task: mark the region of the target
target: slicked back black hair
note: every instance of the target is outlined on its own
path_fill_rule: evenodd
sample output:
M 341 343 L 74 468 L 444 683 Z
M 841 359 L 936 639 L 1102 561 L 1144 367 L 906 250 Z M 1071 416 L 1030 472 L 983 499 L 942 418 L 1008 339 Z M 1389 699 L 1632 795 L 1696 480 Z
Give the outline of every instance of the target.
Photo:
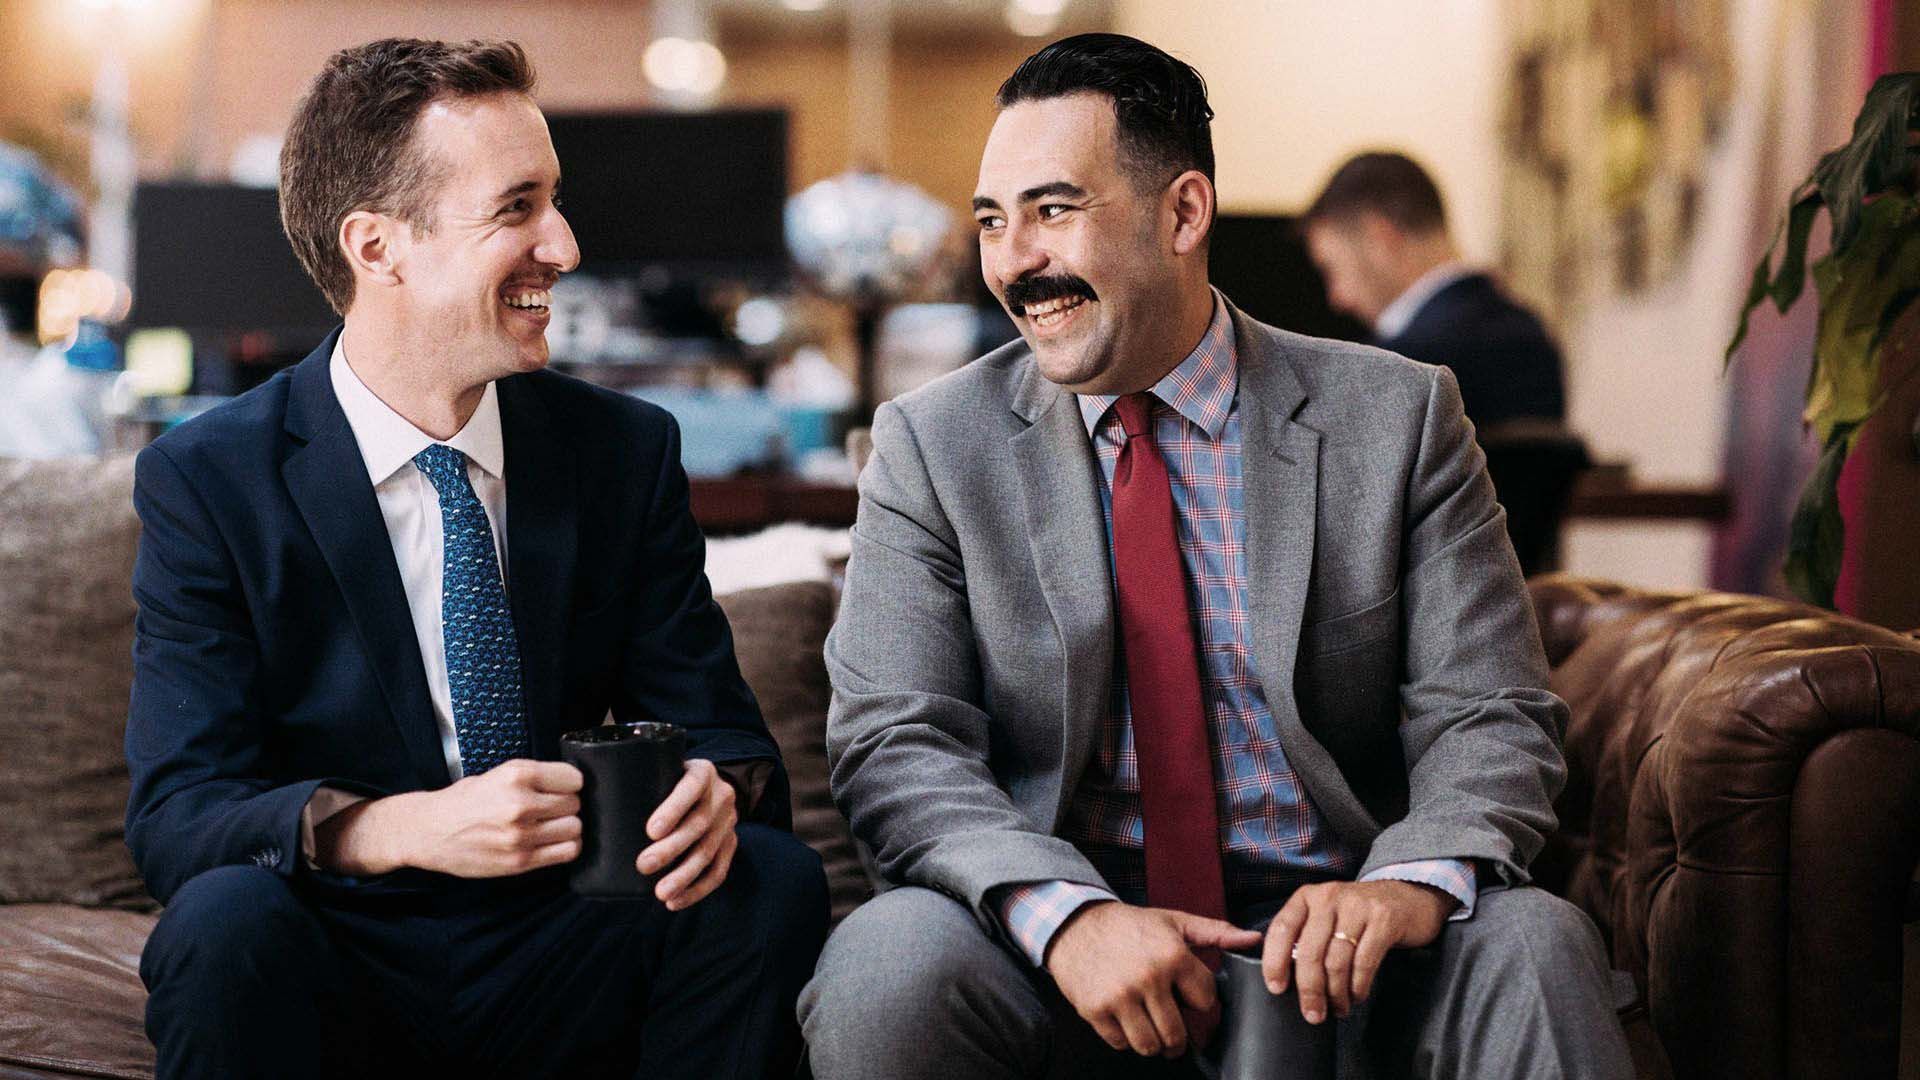
M 1045 100 L 1087 91 L 1105 96 L 1113 101 L 1121 165 L 1140 188 L 1161 185 L 1192 168 L 1213 181 L 1215 162 L 1209 126 L 1214 113 L 1208 103 L 1204 79 L 1190 65 L 1145 42 L 1117 33 L 1086 33 L 1056 41 L 1026 59 L 1000 87 L 995 100 L 1001 110 L 1021 102 Z

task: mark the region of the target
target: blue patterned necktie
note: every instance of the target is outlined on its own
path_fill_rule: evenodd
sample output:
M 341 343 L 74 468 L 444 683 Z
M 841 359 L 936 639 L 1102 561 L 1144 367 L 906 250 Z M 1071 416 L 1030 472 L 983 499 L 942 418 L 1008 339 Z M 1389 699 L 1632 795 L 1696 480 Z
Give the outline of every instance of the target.
M 529 755 L 516 636 L 497 561 L 493 533 L 487 516 L 468 479 L 465 455 L 449 446 L 434 444 L 419 452 L 412 460 L 438 492 L 444 534 L 443 629 L 452 711 L 463 774 L 473 776 L 515 757 Z

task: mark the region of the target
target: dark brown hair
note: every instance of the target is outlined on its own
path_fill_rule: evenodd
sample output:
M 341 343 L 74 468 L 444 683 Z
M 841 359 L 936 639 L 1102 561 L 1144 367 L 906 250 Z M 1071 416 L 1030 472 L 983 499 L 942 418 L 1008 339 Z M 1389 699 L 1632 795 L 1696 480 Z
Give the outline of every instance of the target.
M 441 165 L 413 144 L 417 119 L 429 104 L 444 97 L 532 91 L 535 76 L 523 49 L 515 42 L 475 41 L 456 43 L 410 39 L 384 39 L 340 51 L 331 57 L 300 103 L 287 132 L 280 159 L 280 202 L 283 227 L 300 261 L 337 313 L 344 315 L 354 298 L 354 278 L 337 239 L 342 220 L 357 209 L 392 214 L 424 234 L 435 226 L 429 213 L 443 177 Z
M 1407 233 L 1425 233 L 1446 226 L 1443 201 L 1435 183 L 1421 166 L 1403 153 L 1373 152 L 1355 156 L 1337 169 L 1322 192 L 1301 219 L 1302 226 L 1318 223 L 1348 222 L 1367 211 L 1376 213 Z

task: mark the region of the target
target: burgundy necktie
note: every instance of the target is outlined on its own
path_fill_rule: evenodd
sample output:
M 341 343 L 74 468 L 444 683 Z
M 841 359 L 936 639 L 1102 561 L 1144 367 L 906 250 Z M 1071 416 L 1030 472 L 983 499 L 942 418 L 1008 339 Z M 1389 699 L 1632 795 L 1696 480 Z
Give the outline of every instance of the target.
M 1216 918 L 1226 915 L 1209 734 L 1204 712 L 1196 648 L 1168 471 L 1151 433 L 1151 395 L 1141 392 L 1120 397 L 1113 406 L 1126 433 L 1112 480 L 1112 527 L 1118 599 L 1144 822 L 1148 904 Z

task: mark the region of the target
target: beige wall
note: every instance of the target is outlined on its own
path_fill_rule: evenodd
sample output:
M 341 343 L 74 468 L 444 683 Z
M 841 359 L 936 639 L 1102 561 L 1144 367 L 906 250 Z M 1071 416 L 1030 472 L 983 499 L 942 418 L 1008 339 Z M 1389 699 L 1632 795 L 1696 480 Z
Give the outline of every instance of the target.
M 1120 0 L 1118 26 L 1184 56 L 1202 71 L 1212 91 L 1222 204 L 1232 209 L 1297 210 L 1311 199 L 1333 167 L 1355 150 L 1384 144 L 1403 148 L 1428 164 L 1449 200 L 1457 237 L 1467 258 L 1488 263 L 1497 250 L 1501 174 L 1498 137 L 1507 57 L 1501 14 L 1509 0 L 1351 0 L 1339 5 L 1313 0 Z M 1606 301 L 1569 322 L 1561 334 L 1568 361 L 1570 420 L 1604 459 L 1627 460 L 1640 480 L 1663 483 L 1713 483 L 1722 471 L 1725 395 L 1720 359 L 1752 261 L 1754 201 L 1783 202 L 1785 190 L 1761 190 L 1759 166 L 1769 151 L 1757 118 L 1736 116 L 1709 162 L 1702 225 L 1677 277 L 1643 294 Z M 1728 0 L 1736 41 L 1736 103 L 1757 101 L 1777 63 L 1790 87 L 1830 81 L 1850 87 L 1860 30 L 1831 6 L 1789 0 Z M 1569 569 L 1647 584 L 1695 587 L 1706 583 L 1712 531 L 1702 524 L 1581 523 L 1570 531 L 1565 552 Z M 1770 146 L 1782 159 L 1771 173 L 1784 183 L 1806 173 L 1821 147 L 1846 138 L 1845 120 L 1813 109 L 1791 112 Z
M 1705 166 L 1701 218 L 1692 244 L 1673 278 L 1642 294 L 1598 303 L 1567 327 L 1573 419 L 1602 456 L 1631 459 L 1644 479 L 1712 484 L 1724 473 L 1727 388 L 1721 360 L 1760 247 L 1784 210 L 1789 192 L 1825 150 L 1846 140 L 1865 84 L 1863 32 L 1857 5 L 1809 5 L 1793 0 L 1730 0 L 1736 80 L 1726 127 Z M 1585 526 L 1569 536 L 1567 556 L 1580 571 L 1652 584 L 1704 584 L 1710 569 L 1712 532 L 1701 526 L 1669 526 L 1659 529 Z M 1777 112 L 1768 114 L 1777 89 Z
M 1499 175 L 1496 138 L 1503 43 L 1498 18 L 1500 0 L 1345 0 L 1341 4 L 1312 0 L 1122 0 L 1116 5 L 1117 28 L 1167 49 L 1196 66 L 1207 80 L 1212 104 L 1221 204 L 1227 210 L 1274 212 L 1298 210 L 1312 199 L 1335 167 L 1354 152 L 1380 147 L 1402 148 L 1426 164 L 1446 194 L 1459 241 L 1470 258 L 1489 259 L 1496 249 Z
M 333 50 L 392 34 L 441 38 L 510 37 L 526 46 L 540 73 L 539 99 L 550 109 L 643 107 L 653 100 L 639 68 L 649 26 L 643 0 L 553 0 L 539 4 L 507 0 L 149 0 L 126 33 L 134 109 L 133 124 L 142 176 L 224 176 L 236 147 L 248 136 L 281 132 L 305 84 Z M 892 84 L 892 171 L 958 207 L 970 198 L 996 86 L 1034 46 L 1008 34 L 903 38 L 896 45 Z M 68 114 L 85 105 L 100 56 L 104 23 L 76 0 L 0 0 L 0 138 L 22 138 L 44 149 L 73 175 L 84 176 L 87 149 L 84 126 Z M 849 167 L 850 123 L 844 38 L 837 35 L 776 36 L 763 29 L 736 35 L 723 26 L 720 41 L 730 63 L 722 104 L 787 106 L 792 112 L 791 180 L 796 188 Z
M 0 138 L 20 142 L 44 154 L 63 174 L 78 182 L 86 176 L 87 144 L 84 116 L 106 41 L 116 37 L 122 42 L 132 97 L 138 103 L 131 126 L 142 150 L 142 170 L 164 170 L 181 141 L 198 34 L 205 24 L 211 0 L 151 0 L 118 25 L 77 0 L 0 0 Z
M 914 183 L 963 213 L 974 191 L 980 152 L 995 116 L 991 100 L 997 87 L 1036 46 L 1006 35 L 973 39 L 906 37 L 896 41 L 890 79 L 889 173 Z M 730 61 L 727 99 L 744 104 L 784 104 L 792 108 L 794 153 L 791 178 L 796 188 L 849 168 L 853 141 L 848 106 L 849 81 L 844 42 L 830 37 L 797 40 L 754 37 L 729 42 L 722 37 Z
M 591 0 L 534 4 L 495 0 L 396 2 L 392 0 L 151 0 L 132 17 L 124 36 L 134 106 L 132 124 L 142 176 L 223 176 L 236 146 L 248 135 L 280 132 L 305 85 L 330 53 L 346 45 L 391 35 L 449 38 L 512 37 L 526 45 L 541 75 L 541 99 L 550 106 L 642 104 L 647 98 L 637 67 L 646 29 L 646 3 Z M 0 6 L 0 39 L 7 50 L 0 68 L 0 130 L 28 129 L 60 139 L 64 159 L 85 168 L 85 128 L 70 115 L 87 102 L 109 24 L 77 0 L 10 0 Z

